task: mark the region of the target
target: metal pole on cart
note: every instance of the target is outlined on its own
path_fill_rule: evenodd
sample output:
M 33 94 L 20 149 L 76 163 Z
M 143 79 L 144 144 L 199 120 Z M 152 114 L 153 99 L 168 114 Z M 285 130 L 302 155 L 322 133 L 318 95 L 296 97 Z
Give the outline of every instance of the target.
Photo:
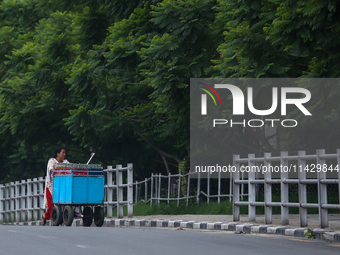
M 96 153 L 91 153 L 91 157 L 90 158 L 86 164 L 88 165 L 92 159 L 95 154 Z

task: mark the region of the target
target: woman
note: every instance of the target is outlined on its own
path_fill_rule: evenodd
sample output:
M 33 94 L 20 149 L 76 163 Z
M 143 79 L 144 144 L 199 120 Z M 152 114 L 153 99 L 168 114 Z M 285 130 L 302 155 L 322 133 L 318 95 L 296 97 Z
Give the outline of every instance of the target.
M 48 208 L 46 212 L 42 214 L 42 220 L 41 222 L 43 226 L 46 224 L 46 220 L 50 219 L 51 217 L 51 212 L 53 208 L 53 202 L 52 198 L 53 190 L 53 179 L 52 174 L 55 168 L 57 163 L 69 163 L 65 158 L 66 154 L 65 149 L 64 147 L 58 147 L 55 151 L 55 152 L 53 157 L 49 159 L 47 166 L 47 171 L 45 180 L 45 184 L 44 201 L 43 208 Z

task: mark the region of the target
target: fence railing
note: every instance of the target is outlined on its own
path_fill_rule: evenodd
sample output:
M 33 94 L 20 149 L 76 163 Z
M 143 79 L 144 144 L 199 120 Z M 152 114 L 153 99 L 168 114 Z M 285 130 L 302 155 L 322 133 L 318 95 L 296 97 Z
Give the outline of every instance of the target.
M 0 184 L 0 224 L 12 222 L 39 220 L 45 209 L 42 208 L 44 195 L 45 178 L 42 177 L 8 183 L 4 184 Z M 107 217 L 113 217 L 113 208 L 117 206 L 117 218 L 123 218 L 123 206 L 127 204 L 128 210 L 128 217 L 133 217 L 133 164 L 127 164 L 127 167 L 122 167 L 122 165 L 117 165 L 114 170 L 110 165 L 104 171 L 106 174 L 106 180 L 104 202 L 107 213 Z M 127 179 L 127 183 L 123 183 L 123 179 Z M 128 198 L 124 201 L 124 197 Z M 126 192 L 127 196 L 124 195 Z
M 233 192 L 234 203 L 233 210 L 233 221 L 240 221 L 240 206 L 248 206 L 248 217 L 250 222 L 254 222 L 256 218 L 256 206 L 262 206 L 266 209 L 264 210 L 265 218 L 265 224 L 272 224 L 272 207 L 281 207 L 281 221 L 282 225 L 289 224 L 289 207 L 299 207 L 300 221 L 300 227 L 307 227 L 308 223 L 307 213 L 309 208 L 317 208 L 319 216 L 319 224 L 322 229 L 328 227 L 328 209 L 340 209 L 340 173 L 339 169 L 340 153 L 339 148 L 336 154 L 326 154 L 324 150 L 317 150 L 315 155 L 306 155 L 305 151 L 299 151 L 297 155 L 289 156 L 287 152 L 281 152 L 280 156 L 271 156 L 271 153 L 265 153 L 264 157 L 256 158 L 254 154 L 249 154 L 247 158 L 242 158 L 238 155 L 234 155 L 234 165 L 237 169 L 233 174 L 234 181 Z M 339 194 L 339 199 L 337 204 L 328 204 L 327 185 L 337 185 Z M 307 200 L 307 185 L 317 185 L 317 203 L 310 203 Z M 294 184 L 298 186 L 298 202 L 289 202 L 289 186 Z M 272 202 L 272 185 L 279 184 L 281 201 L 277 202 Z M 256 185 L 264 185 L 264 202 L 256 201 Z M 245 184 L 248 185 L 248 201 L 241 201 L 240 196 L 240 187 Z M 245 171 L 249 170 L 247 180 L 240 180 L 240 174 L 242 170 Z
M 146 178 L 142 181 L 134 183 L 135 189 L 135 202 L 142 200 L 146 203 L 150 203 L 151 207 L 154 203 L 158 204 L 163 201 L 170 203 L 170 201 L 177 201 L 177 206 L 179 206 L 181 200 L 186 200 L 186 205 L 188 206 L 190 200 L 195 200 L 199 204 L 201 196 L 205 197 L 208 204 L 212 198 L 216 199 L 219 204 L 222 198 L 229 198 L 230 202 L 232 199 L 232 182 L 231 178 L 222 178 L 220 172 L 217 178 L 210 178 L 209 174 L 202 178 L 201 173 L 190 172 L 186 174 L 172 174 L 166 175 L 156 174 L 152 174 L 150 178 Z M 249 195 L 245 193 L 244 185 L 241 185 L 240 190 L 240 194 L 242 198 Z M 217 192 L 215 187 L 211 187 L 212 179 L 217 183 Z M 223 185 L 227 187 L 227 192 L 224 187 L 224 194 L 222 194 Z M 202 185 L 204 181 L 205 186 L 203 191 Z M 243 175 L 241 174 L 240 178 L 243 179 Z M 215 192 L 211 191 L 215 190 Z
M 38 214 L 41 215 L 44 209 L 39 206 L 43 204 L 44 193 L 43 192 L 45 179 L 41 177 L 39 178 L 30 179 L 26 180 L 18 181 L 0 185 L 0 223 L 7 222 L 15 222 L 37 220 L 38 218 Z
M 123 210 L 123 206 L 127 204 L 128 217 L 133 217 L 133 164 L 129 163 L 126 168 L 125 166 L 123 169 L 122 165 L 117 165 L 115 169 L 112 169 L 112 166 L 108 166 L 106 170 L 103 171 L 107 173 L 107 183 L 105 186 L 105 200 L 104 204 L 106 205 L 107 215 L 108 219 L 113 217 L 113 208 L 117 207 L 117 218 L 123 218 L 124 214 Z M 128 189 L 127 190 L 127 198 L 124 202 L 124 188 Z M 124 184 L 122 180 L 127 179 L 127 183 Z M 114 200 L 114 194 L 116 190 L 116 200 Z M 124 178 L 124 172 L 126 172 L 126 178 Z M 115 180 L 117 184 L 115 186 Z M 112 174 L 115 173 L 115 176 Z
M 186 174 L 178 174 L 168 175 L 154 174 L 142 181 L 133 183 L 133 164 L 128 164 L 126 168 L 118 164 L 114 170 L 110 165 L 104 171 L 106 175 L 105 196 L 104 201 L 107 217 L 113 217 L 113 209 L 117 206 L 117 218 L 123 218 L 123 206 L 127 206 L 128 217 L 133 217 L 133 203 L 142 200 L 149 204 L 176 201 L 178 206 L 181 200 L 185 200 L 188 207 L 190 199 L 199 203 L 203 196 L 209 204 L 212 199 L 217 199 L 219 204 L 223 197 L 233 201 L 233 221 L 240 221 L 240 206 L 248 206 L 248 220 L 253 223 L 256 219 L 256 207 L 264 207 L 265 224 L 272 224 L 273 207 L 280 207 L 282 225 L 289 225 L 289 208 L 299 208 L 300 222 L 301 227 L 309 226 L 307 216 L 309 208 L 318 210 L 320 228 L 328 228 L 328 210 L 340 209 L 340 172 L 339 168 L 340 156 L 340 148 L 336 154 L 326 154 L 324 150 L 318 150 L 312 155 L 306 155 L 305 151 L 299 151 L 297 155 L 288 155 L 288 152 L 281 152 L 280 156 L 273 156 L 269 153 L 265 153 L 263 157 L 255 157 L 254 153 L 245 158 L 235 155 L 233 165 L 236 169 L 228 179 L 220 177 L 222 173 L 218 173 L 218 178 L 213 180 L 208 173 L 204 178 L 198 173 L 190 172 Z M 42 208 L 44 192 L 44 177 L 25 180 L 0 185 L 0 223 L 38 220 L 44 211 Z M 337 194 L 336 199 L 330 202 L 329 187 L 336 188 Z M 311 186 L 315 191 L 314 201 L 309 201 Z M 273 194 L 280 194 L 274 198 L 273 202 Z M 127 179 L 127 183 L 122 182 Z M 289 191 L 293 188 L 294 192 Z M 293 202 L 289 200 L 297 200 Z

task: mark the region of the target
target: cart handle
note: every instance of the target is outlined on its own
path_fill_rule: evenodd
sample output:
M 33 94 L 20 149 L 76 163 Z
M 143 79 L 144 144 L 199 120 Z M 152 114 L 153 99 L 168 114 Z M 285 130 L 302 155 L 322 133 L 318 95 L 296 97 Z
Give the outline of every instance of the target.
M 91 157 L 90 158 L 86 164 L 88 165 L 89 163 L 92 159 L 95 154 L 96 153 L 91 153 Z

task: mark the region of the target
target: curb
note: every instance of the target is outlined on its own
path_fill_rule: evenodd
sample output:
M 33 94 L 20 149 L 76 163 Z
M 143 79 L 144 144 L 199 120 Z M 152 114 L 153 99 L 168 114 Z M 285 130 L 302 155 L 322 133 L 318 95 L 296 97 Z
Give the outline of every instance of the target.
M 304 237 L 306 232 L 308 231 L 308 228 L 295 228 L 287 226 L 282 226 L 262 225 L 247 223 L 240 223 L 230 222 L 232 223 L 220 222 L 211 223 L 205 222 L 188 221 L 180 220 L 147 220 L 143 219 L 139 220 L 113 219 L 105 219 L 104 222 L 103 227 L 148 227 L 171 228 L 175 228 L 179 227 L 188 229 L 207 230 L 232 231 L 238 234 L 247 234 L 251 233 L 258 234 L 273 234 L 298 237 Z M 315 235 L 315 239 L 336 242 L 340 242 L 340 231 L 327 230 L 323 229 L 313 229 Z M 32 222 L 11 223 L 3 224 L 4 225 L 33 226 L 41 226 L 41 221 L 34 221 Z M 72 227 L 81 227 L 82 225 L 81 219 L 75 219 L 72 224 Z M 46 226 L 50 225 L 50 221 L 46 221 Z M 94 222 L 90 227 L 95 227 Z

